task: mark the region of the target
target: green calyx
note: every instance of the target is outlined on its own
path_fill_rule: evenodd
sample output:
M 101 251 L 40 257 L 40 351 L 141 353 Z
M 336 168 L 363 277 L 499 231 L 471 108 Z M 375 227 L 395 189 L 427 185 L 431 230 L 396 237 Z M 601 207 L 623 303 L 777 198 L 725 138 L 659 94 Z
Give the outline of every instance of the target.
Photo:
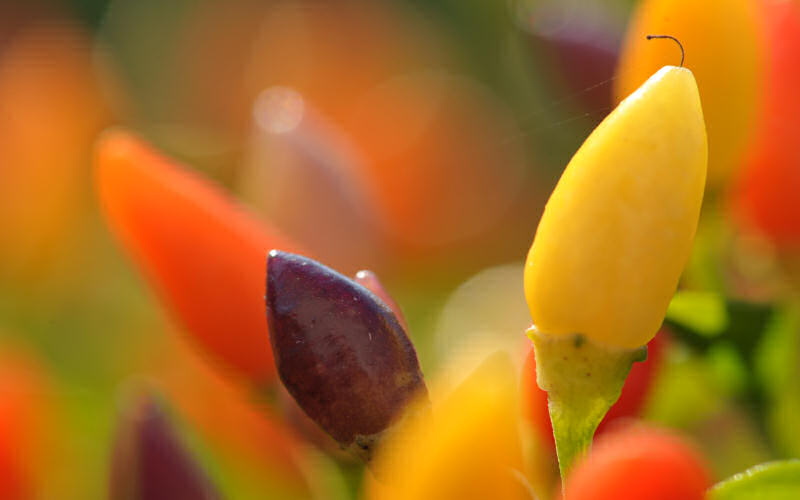
M 534 345 L 537 370 L 537 382 L 540 388 L 548 393 L 548 406 L 554 434 L 558 459 L 563 481 L 576 461 L 588 451 L 595 431 L 609 409 L 618 399 L 626 378 L 634 362 L 646 360 L 647 346 L 634 349 L 619 349 L 597 343 L 582 335 L 549 335 L 531 327 L 527 333 Z

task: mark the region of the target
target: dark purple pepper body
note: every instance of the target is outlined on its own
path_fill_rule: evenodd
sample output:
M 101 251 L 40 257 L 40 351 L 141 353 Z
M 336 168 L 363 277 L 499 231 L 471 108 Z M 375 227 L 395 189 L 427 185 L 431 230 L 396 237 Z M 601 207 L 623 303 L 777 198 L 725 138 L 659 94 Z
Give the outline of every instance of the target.
M 427 394 L 414 347 L 390 308 L 369 290 L 350 279 L 306 257 L 272 250 L 269 255 L 267 269 L 267 315 L 271 342 L 278 372 L 282 382 L 301 408 L 342 446 L 369 462 L 373 447 L 382 433 L 398 420 L 416 397 Z
M 153 396 L 146 395 L 137 399 L 122 417 L 122 424 L 117 434 L 113 455 L 109 499 L 114 500 L 216 500 L 221 497 L 204 472 L 184 447 L 160 405 Z

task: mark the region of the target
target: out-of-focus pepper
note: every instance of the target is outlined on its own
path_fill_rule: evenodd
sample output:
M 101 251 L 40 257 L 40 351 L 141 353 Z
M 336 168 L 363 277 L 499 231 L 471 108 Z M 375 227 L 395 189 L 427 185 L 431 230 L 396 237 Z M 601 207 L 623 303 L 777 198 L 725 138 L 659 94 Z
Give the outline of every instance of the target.
M 221 497 L 207 476 L 184 446 L 160 405 L 151 395 L 143 395 L 132 400 L 122 416 L 113 451 L 109 496 L 110 500 L 212 500 Z
M 640 499 L 667 500 L 671 499 L 698 500 L 705 498 L 707 488 L 711 485 L 709 472 L 703 459 L 692 446 L 679 436 L 660 429 L 641 426 L 635 426 L 610 433 L 599 439 L 589 456 L 577 466 L 567 482 L 565 498 L 572 500 L 629 500 Z
M 17 30 L 0 28 L 0 39 L 12 35 L 0 48 L 0 180 L 0 214 L 0 282 L 28 283 L 53 278 L 54 271 L 73 270 L 69 266 L 81 247 L 81 232 L 85 230 L 83 212 L 86 208 L 85 181 L 92 142 L 109 118 L 93 66 L 91 41 L 73 22 L 32 23 Z M 16 10 L 27 11 L 28 1 L 20 9 L 4 1 L 0 7 L 0 18 L 13 24 Z
M 551 335 L 581 334 L 599 343 L 622 348 L 634 348 L 646 344 L 658 330 L 689 254 L 698 220 L 706 177 L 707 143 L 698 89 L 691 70 L 669 66 L 661 69 L 615 109 L 588 138 L 571 160 L 547 204 L 527 259 L 525 271 L 525 291 L 534 324 L 539 331 Z
M 498 353 L 488 359 L 436 408 L 432 420 L 421 420 L 400 431 L 381 451 L 376 462 L 377 477 L 383 481 L 369 483 L 366 497 L 371 500 L 416 499 L 528 499 L 533 497 L 525 478 L 518 426 L 517 390 L 515 373 L 509 358 Z
M 668 34 L 680 39 L 686 51 L 685 66 L 695 73 L 706 119 L 710 152 L 708 171 L 709 188 L 720 187 L 741 163 L 741 154 L 745 151 L 751 135 L 760 90 L 762 69 L 760 51 L 762 36 L 758 10 L 753 0 L 645 0 L 640 2 L 630 22 L 621 52 L 615 91 L 618 102 L 635 90 L 659 68 L 676 60 L 677 48 L 672 44 L 643 41 L 646 34 Z
M 58 488 L 64 486 L 63 478 L 54 467 L 59 457 L 53 417 L 55 406 L 49 381 L 38 363 L 26 351 L 4 345 L 0 350 L 0 498 L 11 500 L 22 500 L 59 495 Z
M 796 251 L 800 248 L 800 151 L 797 145 L 797 139 L 800 135 L 800 40 L 800 3 L 771 0 L 762 1 L 768 28 L 768 48 L 769 66 L 764 105 L 754 146 L 747 158 L 736 198 L 740 216 L 746 224 L 760 232 L 781 249 Z
M 169 335 L 157 337 L 157 342 L 144 353 L 142 364 L 157 381 L 157 387 L 181 416 L 200 434 L 218 456 L 237 463 L 245 463 L 258 470 L 258 478 L 265 484 L 279 484 L 291 491 L 306 493 L 307 484 L 302 467 L 304 457 L 300 440 L 265 401 L 258 400 L 250 391 L 221 374 L 182 336 Z
M 447 67 L 454 58 L 427 20 L 400 3 L 357 1 L 318 4 L 312 9 L 298 9 L 290 4 L 273 4 L 249 50 L 251 54 L 246 81 L 253 97 L 269 86 L 280 85 L 293 87 L 326 121 L 341 129 L 336 134 L 351 139 L 358 163 L 349 165 L 368 199 L 386 245 L 377 247 L 378 255 L 385 259 L 400 255 L 420 259 L 452 255 L 452 247 L 486 234 L 502 217 L 523 186 L 523 156 L 519 141 L 507 140 L 520 132 L 509 113 L 491 92 L 467 79 L 429 70 L 434 67 Z M 217 34 L 219 29 L 216 15 L 209 24 Z
M 169 309 L 205 350 L 257 384 L 266 384 L 274 380 L 275 370 L 268 338 L 263 302 L 266 253 L 273 248 L 295 249 L 295 245 L 285 239 L 275 231 L 252 218 L 210 183 L 163 158 L 134 136 L 121 131 L 105 133 L 97 146 L 96 169 L 99 197 L 109 224 L 145 274 Z

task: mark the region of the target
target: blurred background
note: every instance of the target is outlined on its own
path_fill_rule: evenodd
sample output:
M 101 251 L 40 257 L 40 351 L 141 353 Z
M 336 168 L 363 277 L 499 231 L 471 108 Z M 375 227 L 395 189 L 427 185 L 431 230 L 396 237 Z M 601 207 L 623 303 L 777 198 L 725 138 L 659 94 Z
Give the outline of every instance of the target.
M 159 299 L 106 224 L 94 188 L 92 157 L 97 136 L 108 127 L 121 125 L 218 188 L 326 264 L 350 276 L 360 269 L 373 269 L 405 314 L 425 374 L 451 387 L 492 350 L 506 349 L 521 367 L 529 349 L 523 333 L 531 321 L 522 291 L 522 266 L 545 202 L 564 166 L 591 130 L 627 95 L 663 64 L 678 64 L 681 52 L 669 41 L 643 41 L 653 29 L 680 37 L 700 87 L 709 132 L 710 170 L 708 190 L 692 259 L 670 311 L 635 415 L 684 432 L 701 447 L 718 479 L 770 458 L 800 456 L 800 385 L 800 315 L 797 288 L 800 278 L 800 155 L 794 145 L 800 129 L 800 7 L 792 1 L 472 0 L 173 0 L 3 0 L 0 4 L 0 373 L 0 495 L 4 498 L 99 498 L 108 495 L 116 437 L 135 394 L 154 386 L 180 436 L 220 491 L 228 498 L 348 498 L 354 496 L 351 471 L 305 444 L 276 407 L 257 397 L 201 350 Z M 554 480 L 552 457 L 541 476 Z

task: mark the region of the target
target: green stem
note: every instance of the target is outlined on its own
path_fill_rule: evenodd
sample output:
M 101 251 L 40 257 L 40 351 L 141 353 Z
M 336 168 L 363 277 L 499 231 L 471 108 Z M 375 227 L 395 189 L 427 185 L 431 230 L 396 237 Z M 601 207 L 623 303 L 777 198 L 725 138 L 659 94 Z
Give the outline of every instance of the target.
M 548 393 L 548 406 L 554 434 L 562 481 L 564 482 L 571 468 L 589 449 L 596 429 L 609 409 L 617 400 L 633 362 L 645 360 L 647 353 L 646 346 L 632 350 L 609 347 L 593 341 L 582 335 L 550 335 L 538 331 L 533 327 L 527 332 L 534 345 L 536 360 L 538 385 Z

